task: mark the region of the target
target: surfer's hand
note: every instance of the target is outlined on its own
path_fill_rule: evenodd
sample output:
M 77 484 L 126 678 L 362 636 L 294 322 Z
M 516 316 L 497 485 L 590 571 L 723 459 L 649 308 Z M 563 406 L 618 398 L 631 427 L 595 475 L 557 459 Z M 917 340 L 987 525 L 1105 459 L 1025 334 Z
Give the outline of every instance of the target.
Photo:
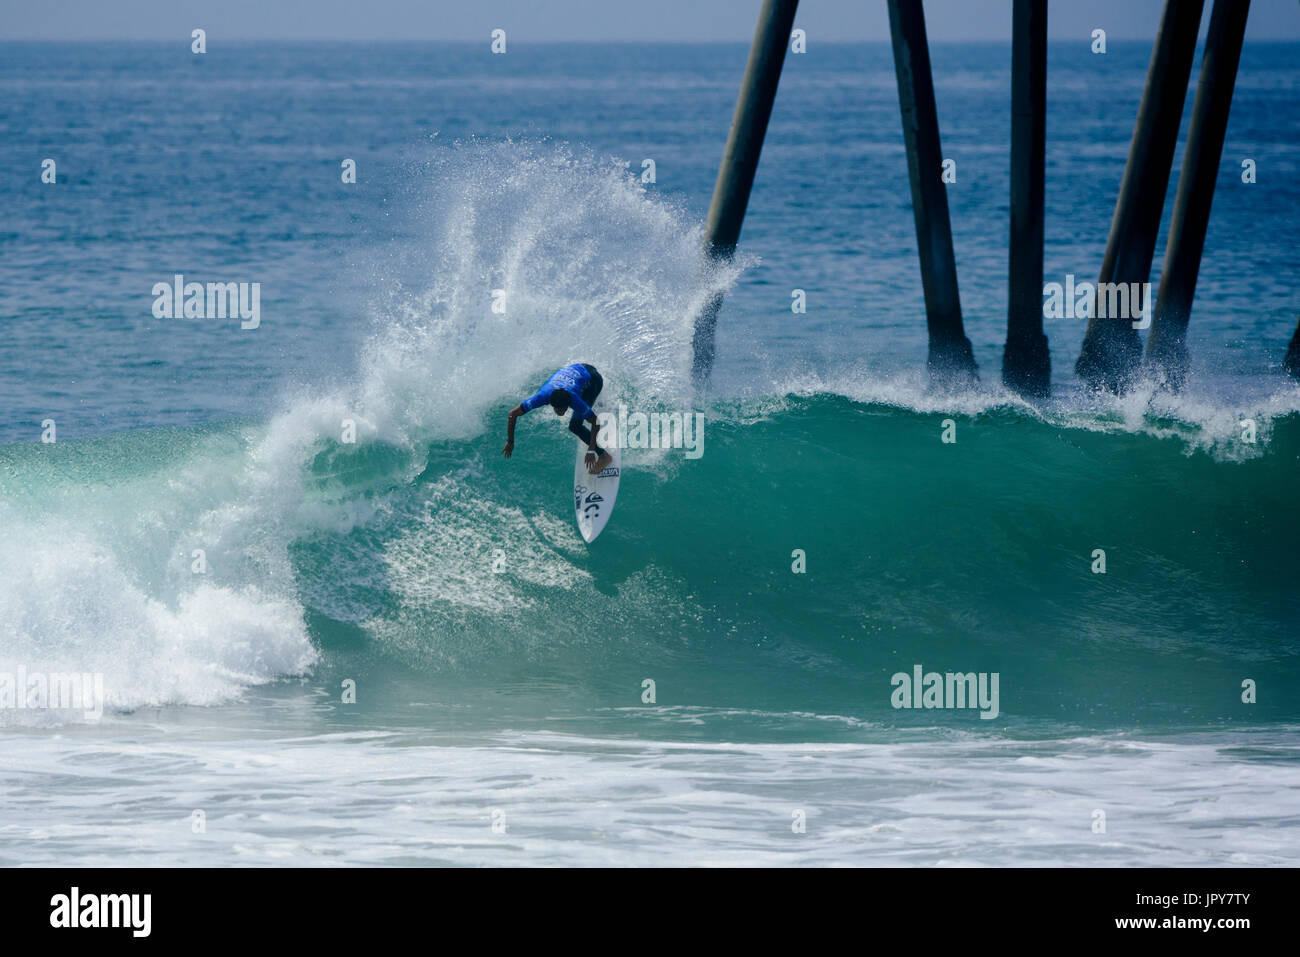
M 597 469 L 594 468 L 598 460 L 595 451 L 588 451 L 585 456 L 585 463 L 589 474 L 597 474 Z
M 509 459 L 512 454 L 514 446 L 514 442 L 508 441 L 503 449 L 503 454 L 505 458 Z

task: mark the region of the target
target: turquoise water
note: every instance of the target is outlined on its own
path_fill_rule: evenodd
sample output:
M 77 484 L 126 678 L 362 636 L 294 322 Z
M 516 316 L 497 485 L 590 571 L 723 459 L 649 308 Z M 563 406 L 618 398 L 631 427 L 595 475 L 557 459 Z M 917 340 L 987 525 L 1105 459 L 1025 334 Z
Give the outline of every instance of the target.
M 950 189 L 964 305 L 984 384 L 962 395 L 931 395 L 925 383 L 923 320 L 892 69 L 884 46 L 843 46 L 790 63 L 735 269 L 698 275 L 700 227 L 745 53 L 744 47 L 541 47 L 498 61 L 469 48 L 244 45 L 200 61 L 158 46 L 4 45 L 0 61 L 1 303 L 10 338 L 0 373 L 0 670 L 102 674 L 107 708 L 98 721 L 57 710 L 0 709 L 0 859 L 7 863 L 597 863 L 1296 864 L 1297 751 L 1300 390 L 1276 368 L 1295 323 L 1295 46 L 1247 49 L 1192 324 L 1193 379 L 1181 397 L 1142 387 L 1119 399 L 1084 392 L 1070 373 L 1083 323 L 1053 320 L 1054 400 L 1031 408 L 996 386 L 1005 300 L 1007 49 L 962 45 L 934 51 L 945 143 L 959 158 L 959 186 Z M 1107 60 L 1053 48 L 1047 271 L 1096 278 L 1148 50 L 1120 43 Z M 514 458 L 500 457 L 506 410 L 569 360 L 594 362 L 607 378 L 601 407 L 705 414 L 703 455 L 630 448 L 614 519 L 590 548 L 576 534 L 569 485 L 573 439 L 547 414 L 522 419 Z M 154 319 L 150 287 L 178 272 L 198 281 L 262 281 L 262 322 Z M 893 676 L 928 671 L 998 675 L 996 717 L 974 708 L 895 708 Z M 691 310 L 711 289 L 726 289 L 715 391 L 699 397 L 689 387 Z M 1242 186 L 1234 157 L 1246 150 L 1268 175 Z M 58 158 L 59 184 L 38 182 L 43 156 Z M 341 158 L 358 159 L 359 184 L 339 183 Z M 789 312 L 791 288 L 808 291 L 808 314 Z M 644 157 L 656 158 L 657 183 L 639 181 Z M 44 419 L 57 422 L 57 442 L 38 442 Z

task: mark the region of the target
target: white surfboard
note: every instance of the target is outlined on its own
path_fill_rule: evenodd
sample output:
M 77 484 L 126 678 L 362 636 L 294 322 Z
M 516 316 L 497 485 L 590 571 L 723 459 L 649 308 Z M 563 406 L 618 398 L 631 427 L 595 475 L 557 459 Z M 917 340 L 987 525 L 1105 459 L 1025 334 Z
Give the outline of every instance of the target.
M 584 541 L 590 543 L 599 535 L 607 523 L 616 501 L 620 481 L 621 457 L 619 448 L 607 447 L 613 461 L 595 476 L 588 473 L 585 460 L 586 447 L 579 447 L 574 476 L 574 499 L 577 524 Z

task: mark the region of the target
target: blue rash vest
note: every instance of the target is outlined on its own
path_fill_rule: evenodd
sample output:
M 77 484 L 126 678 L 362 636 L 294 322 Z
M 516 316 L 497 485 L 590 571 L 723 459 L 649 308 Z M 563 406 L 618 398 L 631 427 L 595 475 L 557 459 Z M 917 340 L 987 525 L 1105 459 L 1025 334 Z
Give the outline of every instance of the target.
M 592 414 L 592 410 L 580 396 L 591 382 L 591 375 L 582 364 L 575 363 L 561 368 L 552 375 L 537 393 L 522 402 L 521 407 L 524 412 L 529 412 L 540 406 L 548 404 L 551 394 L 557 390 L 569 391 L 571 398 L 571 407 L 575 422 L 586 421 Z

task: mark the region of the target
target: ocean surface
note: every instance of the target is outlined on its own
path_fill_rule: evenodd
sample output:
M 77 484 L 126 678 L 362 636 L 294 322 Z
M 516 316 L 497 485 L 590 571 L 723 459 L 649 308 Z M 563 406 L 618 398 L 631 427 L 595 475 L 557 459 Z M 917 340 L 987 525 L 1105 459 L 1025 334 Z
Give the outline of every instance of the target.
M 1181 396 L 1142 385 L 1120 398 L 1088 392 L 1072 375 L 1085 319 L 1049 319 L 1054 397 L 1032 406 L 1001 390 L 1007 275 L 1010 47 L 936 44 L 933 59 L 962 300 L 981 384 L 954 396 L 928 389 L 923 302 L 893 66 L 887 44 L 811 46 L 787 62 L 734 268 L 701 272 L 700 235 L 748 48 L 735 45 L 483 45 L 218 43 L 198 57 L 185 45 L 0 43 L 0 793 L 0 864 L 929 865 L 1300 865 L 1300 387 L 1279 370 L 1300 302 L 1300 44 L 1249 43 L 1244 49 L 1189 333 L 1193 372 Z M 1117 42 L 1094 56 L 1084 40 L 1050 47 L 1045 279 L 1096 281 L 1145 74 L 1150 44 Z M 514 458 L 501 457 L 506 411 L 568 361 L 595 363 L 607 381 L 597 409 L 704 413 L 703 452 L 626 448 L 619 503 L 603 536 L 584 546 L 572 517 L 573 439 L 545 409 L 520 421 Z M 156 318 L 154 285 L 187 282 L 260 282 L 260 318 Z M 102 678 L 103 715 L 3 703 L 4 675 L 76 673 Z M 997 676 L 996 706 L 899 708 L 895 677 L 915 670 Z M 713 391 L 697 396 L 689 381 L 692 310 L 724 289 Z

